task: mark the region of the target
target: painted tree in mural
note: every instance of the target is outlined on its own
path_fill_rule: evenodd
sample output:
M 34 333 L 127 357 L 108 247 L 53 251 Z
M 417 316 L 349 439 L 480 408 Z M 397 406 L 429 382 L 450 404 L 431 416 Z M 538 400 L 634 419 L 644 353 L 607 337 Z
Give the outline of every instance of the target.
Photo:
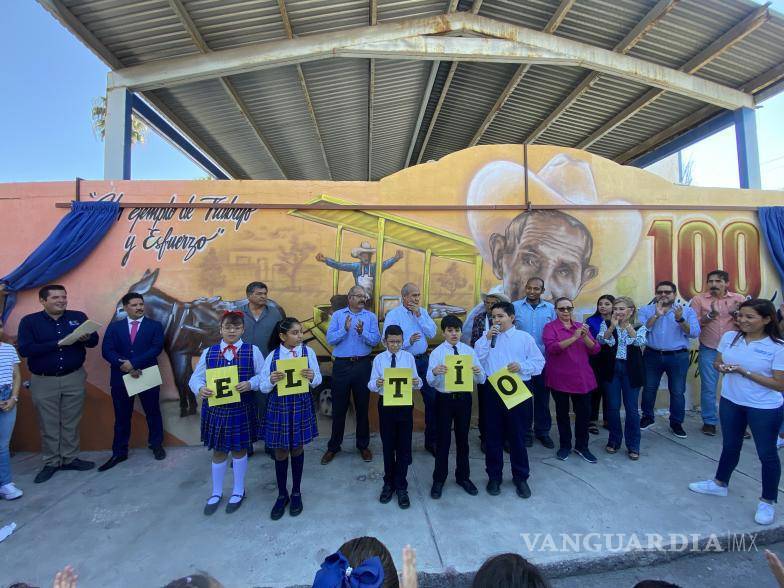
M 216 291 L 226 280 L 223 270 L 223 265 L 214 249 L 209 249 L 200 261 L 198 278 L 199 286 L 205 290 L 210 296 L 214 295 Z
M 452 262 L 443 273 L 434 274 L 438 284 L 442 290 L 447 292 L 448 296 L 452 298 L 458 290 L 465 288 L 469 283 L 465 276 L 461 272 L 457 262 Z
M 308 242 L 300 241 L 299 235 L 295 233 L 290 236 L 288 246 L 278 250 L 278 254 L 279 262 L 273 265 L 275 271 L 287 277 L 289 281 L 289 289 L 294 290 L 298 271 L 304 262 L 311 257 L 311 255 L 316 249 L 315 244 Z M 274 236 L 278 239 L 278 234 Z M 277 230 L 276 233 L 281 233 Z
M 103 141 L 105 134 L 106 110 L 106 97 L 102 96 L 94 100 L 91 110 L 92 126 L 95 136 Z M 131 143 L 133 144 L 145 142 L 148 126 L 138 117 L 132 113 L 131 122 Z M 204 179 L 212 179 L 208 177 Z

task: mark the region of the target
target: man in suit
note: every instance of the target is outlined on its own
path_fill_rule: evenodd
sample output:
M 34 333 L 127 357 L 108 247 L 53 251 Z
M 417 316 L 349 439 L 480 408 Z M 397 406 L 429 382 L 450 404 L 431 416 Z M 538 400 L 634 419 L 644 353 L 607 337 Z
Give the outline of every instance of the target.
M 127 459 L 133 409 L 135 396 L 129 397 L 123 380 L 124 375 L 129 374 L 133 377 L 139 377 L 141 370 L 157 365 L 157 358 L 163 349 L 164 337 L 163 327 L 160 322 L 144 317 L 144 300 L 141 294 L 131 292 L 122 297 L 122 306 L 128 318 L 113 322 L 108 326 L 103 340 L 102 355 L 111 367 L 111 392 L 115 413 L 114 435 L 111 458 L 97 469 L 102 472 L 108 470 Z M 159 402 L 160 386 L 138 393 L 145 413 L 149 431 L 149 445 L 156 460 L 163 460 L 166 455 L 163 445 L 163 425 Z

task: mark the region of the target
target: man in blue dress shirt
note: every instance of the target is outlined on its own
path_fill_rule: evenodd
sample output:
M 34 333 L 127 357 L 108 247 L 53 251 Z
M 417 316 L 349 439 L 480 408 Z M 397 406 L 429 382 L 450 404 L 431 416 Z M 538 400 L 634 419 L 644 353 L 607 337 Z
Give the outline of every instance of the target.
M 365 309 L 367 294 L 361 286 L 353 286 L 348 293 L 348 307 L 340 309 L 333 314 L 326 334 L 327 343 L 333 347 L 332 394 L 332 408 L 333 414 L 332 431 L 327 450 L 320 461 L 324 465 L 330 463 L 341 449 L 344 434 L 346 413 L 349 405 L 349 399 L 352 394 L 356 413 L 356 446 L 365 462 L 372 461 L 372 453 L 369 448 L 369 392 L 367 385 L 370 379 L 372 365 L 370 357 L 371 350 L 381 341 L 376 314 Z
M 544 326 L 556 318 L 555 310 L 552 304 L 542 299 L 545 288 L 544 280 L 539 277 L 530 277 L 525 284 L 526 297 L 513 303 L 515 311 L 515 327 L 526 332 L 532 336 L 544 357 L 545 351 L 542 335 Z M 533 412 L 527 411 L 526 447 L 532 446 L 534 436 L 548 449 L 554 448 L 554 443 L 549 434 L 552 423 L 550 408 L 550 393 L 544 382 L 544 370 L 541 374 L 532 376 L 528 386 L 533 395 Z
M 645 380 L 641 403 L 643 415 L 640 424 L 640 429 L 646 429 L 654 423 L 654 408 L 660 381 L 663 373 L 667 373 L 670 398 L 670 427 L 673 434 L 684 439 L 687 435 L 682 425 L 685 417 L 685 399 L 686 381 L 689 364 L 689 349 L 691 340 L 696 339 L 700 333 L 700 326 L 696 313 L 688 306 L 675 302 L 677 294 L 677 285 L 670 281 L 661 281 L 655 286 L 656 302 L 640 308 L 638 318 L 647 328 L 647 345 L 644 352 Z
M 401 304 L 388 312 L 384 319 L 384 326 L 399 325 L 403 331 L 403 349 L 414 355 L 419 379 L 422 381 L 421 391 L 425 408 L 425 449 L 435 456 L 435 446 L 437 438 L 435 405 L 436 401 L 436 391 L 427 382 L 427 371 L 429 359 L 427 340 L 434 337 L 436 333 L 436 325 L 425 308 L 419 306 L 421 295 L 420 289 L 416 284 L 406 283 L 401 290 Z
M 34 480 L 35 484 L 45 482 L 59 469 L 84 471 L 94 468 L 94 462 L 79 459 L 80 443 L 80 423 L 84 404 L 86 375 L 83 366 L 86 356 L 86 348 L 96 347 L 99 339 L 97 333 L 84 335 L 71 345 L 60 345 L 60 341 L 88 319 L 84 312 L 67 310 L 67 295 L 64 285 L 47 285 L 39 290 L 39 300 L 43 307 L 43 311 L 23 316 L 18 327 L 18 349 L 21 356 L 27 358 L 28 369 L 32 374 L 30 385 L 32 399 L 38 415 L 42 439 L 41 453 L 44 466 Z

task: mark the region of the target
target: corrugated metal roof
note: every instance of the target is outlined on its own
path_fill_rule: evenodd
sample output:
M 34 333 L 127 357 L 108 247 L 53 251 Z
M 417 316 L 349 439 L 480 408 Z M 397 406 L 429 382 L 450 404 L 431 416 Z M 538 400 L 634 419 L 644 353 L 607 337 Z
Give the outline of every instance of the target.
M 368 121 L 370 102 L 370 60 L 335 58 L 301 63 L 302 77 L 292 64 L 226 78 L 241 101 L 237 103 L 220 79 L 184 84 L 149 92 L 210 151 L 243 178 L 281 178 L 310 179 L 361 180 L 386 176 L 419 159 L 433 159 L 466 147 L 484 124 L 478 144 L 521 142 L 538 129 L 535 143 L 577 146 L 624 112 L 625 120 L 612 129 L 593 138 L 588 150 L 614 159 L 702 108 L 704 103 L 665 91 L 636 112 L 624 111 L 651 88 L 603 73 L 544 128 L 543 123 L 591 72 L 579 67 L 532 65 L 496 113 L 494 105 L 519 67 L 515 64 L 464 62 L 457 66 L 448 88 L 445 83 L 453 63 L 442 60 L 431 82 L 432 61 L 375 60 L 371 125 Z M 374 5 L 378 23 L 446 13 L 450 0 L 150 0 L 47 0 L 87 43 L 111 65 L 129 66 L 202 53 L 193 36 L 202 38 L 207 52 L 288 39 L 288 24 L 294 37 L 369 26 Z M 680 0 L 627 52 L 632 56 L 677 70 L 760 6 L 750 0 Z M 694 75 L 735 88 L 784 62 L 784 18 L 772 12 L 769 20 L 698 69 Z M 653 8 L 658 0 L 577 0 L 553 34 L 612 51 Z M 478 15 L 539 30 L 546 28 L 561 2 L 557 0 L 483 0 Z M 472 0 L 460 0 L 457 10 L 472 10 Z M 185 12 L 195 31 L 178 15 L 178 7 Z M 412 160 L 405 161 L 413 139 Z M 433 128 L 422 151 L 430 124 Z

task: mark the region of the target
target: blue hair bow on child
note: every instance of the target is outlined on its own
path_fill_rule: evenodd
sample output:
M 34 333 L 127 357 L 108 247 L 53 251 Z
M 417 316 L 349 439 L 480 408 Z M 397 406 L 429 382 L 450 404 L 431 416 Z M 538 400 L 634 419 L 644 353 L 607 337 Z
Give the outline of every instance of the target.
M 312 588 L 381 588 L 384 580 L 384 573 L 380 558 L 376 556 L 369 558 L 353 569 L 343 554 L 338 551 L 325 559 L 315 577 Z

